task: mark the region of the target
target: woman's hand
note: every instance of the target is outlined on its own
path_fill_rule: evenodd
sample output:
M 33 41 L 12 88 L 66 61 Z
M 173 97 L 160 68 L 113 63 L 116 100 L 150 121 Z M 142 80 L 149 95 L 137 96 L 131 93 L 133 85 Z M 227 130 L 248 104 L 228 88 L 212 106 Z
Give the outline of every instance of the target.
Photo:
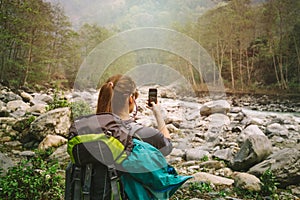
M 170 139 L 170 135 L 168 129 L 167 130 L 166 125 L 161 113 L 161 109 L 159 105 L 153 102 L 151 102 L 152 106 L 148 106 L 146 107 L 152 110 L 157 122 L 158 129 L 166 138 Z

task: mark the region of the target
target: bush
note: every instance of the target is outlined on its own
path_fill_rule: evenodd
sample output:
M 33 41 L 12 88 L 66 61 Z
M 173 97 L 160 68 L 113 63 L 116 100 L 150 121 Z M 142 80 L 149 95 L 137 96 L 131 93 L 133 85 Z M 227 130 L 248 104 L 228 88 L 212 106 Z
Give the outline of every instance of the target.
M 262 182 L 261 193 L 262 195 L 266 196 L 270 196 L 275 200 L 279 199 L 277 193 L 277 185 L 280 183 L 277 183 L 275 177 L 270 169 L 267 169 L 262 175 L 260 178 L 261 182 Z
M 72 118 L 75 119 L 83 115 L 93 114 L 92 113 L 92 111 L 89 105 L 90 104 L 88 104 L 84 101 L 78 101 L 71 103 Z
M 212 189 L 209 183 L 203 182 L 194 182 L 190 184 L 189 189 L 191 191 L 200 191 L 201 193 L 210 192 L 212 191 Z
M 64 187 L 63 177 L 58 174 L 58 163 L 49 162 L 43 161 L 40 154 L 28 160 L 22 160 L 18 165 L 13 167 L 9 169 L 6 176 L 0 178 L 0 199 L 14 199 L 23 200 L 27 199 L 38 200 L 58 200 L 63 199 Z
M 57 108 L 68 107 L 70 106 L 70 103 L 65 99 L 61 97 L 58 97 L 57 91 L 55 91 L 54 95 L 53 102 L 49 103 L 49 105 L 47 107 L 47 111 L 49 111 Z

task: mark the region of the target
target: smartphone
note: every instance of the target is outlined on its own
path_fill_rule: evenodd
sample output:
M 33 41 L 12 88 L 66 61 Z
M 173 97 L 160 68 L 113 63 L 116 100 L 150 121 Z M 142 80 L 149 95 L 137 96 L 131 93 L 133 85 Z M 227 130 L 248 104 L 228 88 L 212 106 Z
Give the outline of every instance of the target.
M 150 106 L 152 106 L 151 102 L 157 103 L 157 89 L 155 88 L 149 88 L 148 97 L 148 106 L 152 107 Z

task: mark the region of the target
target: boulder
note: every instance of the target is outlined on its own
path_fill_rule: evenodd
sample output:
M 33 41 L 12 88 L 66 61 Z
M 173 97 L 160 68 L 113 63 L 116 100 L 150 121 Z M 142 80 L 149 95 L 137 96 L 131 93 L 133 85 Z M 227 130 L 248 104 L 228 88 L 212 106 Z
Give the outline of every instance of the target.
M 24 101 L 27 102 L 31 102 L 29 101 L 33 100 L 33 98 L 30 94 L 23 91 L 24 92 L 20 92 L 22 93 L 20 94 Z
M 209 121 L 208 126 L 208 131 L 214 133 L 216 133 L 216 136 L 214 137 L 218 136 L 221 131 L 222 131 L 223 127 L 230 125 L 230 120 L 228 116 L 220 113 L 215 113 L 213 114 L 212 114 L 208 117 L 205 120 Z
M 246 127 L 241 133 L 238 137 L 237 140 L 237 142 L 241 145 L 245 142 L 248 137 L 252 135 L 256 135 L 265 136 L 265 135 L 257 125 L 250 125 Z
M 66 137 L 67 137 L 69 128 L 71 124 L 71 120 L 70 119 L 71 113 L 70 108 L 66 107 L 62 108 L 58 108 L 50 111 L 40 116 L 33 121 L 30 126 L 30 133 L 35 136 L 37 140 L 42 140 L 48 135 L 60 135 Z
M 17 121 L 17 119 L 10 117 L 0 117 L 0 122 L 1 126 L 0 128 L 3 129 L 7 127 L 8 126 L 13 126 Z
M 248 137 L 241 147 L 239 152 L 236 155 L 233 160 L 231 164 L 232 169 L 237 170 L 247 171 L 249 168 L 260 162 L 270 155 L 272 151 L 272 145 L 270 140 L 264 135 L 260 135 L 256 134 L 257 135 L 249 135 Z
M 47 135 L 39 145 L 38 148 L 40 150 L 45 150 L 51 147 L 58 147 L 67 142 L 67 138 L 66 140 L 64 137 L 56 135 Z
M 9 101 L 6 106 L 8 110 L 12 111 L 13 112 L 17 110 L 21 110 L 26 112 L 30 107 L 31 106 L 21 100 L 15 100 L 13 101 Z
M 251 174 L 247 173 L 234 172 L 232 176 L 234 180 L 235 186 L 235 187 L 240 188 L 253 192 L 259 192 L 261 189 L 261 183 L 260 179 L 255 176 Z
M 8 168 L 13 167 L 14 165 L 12 159 L 8 157 L 4 154 L 0 152 L 0 169 L 2 169 L 3 170 L 1 174 L 0 175 L 1 175 L 5 176 L 8 170 Z
M 36 104 L 33 102 L 45 102 L 47 104 L 51 103 L 52 101 L 53 103 L 53 97 L 49 95 L 45 94 L 35 94 L 33 99 L 32 100 L 33 103 Z
M 223 160 L 227 161 L 231 161 L 233 158 L 233 154 L 232 149 L 229 148 L 217 150 L 213 153 L 213 157 Z
M 8 92 L 3 91 L 1 92 L 0 93 L 0 100 L 1 100 L 6 103 L 10 101 L 18 100 L 22 100 L 22 98 L 18 95 L 10 91 Z
M 208 151 L 204 151 L 204 150 L 197 148 L 193 148 L 195 149 L 188 149 L 186 152 L 186 159 L 187 161 L 194 160 L 198 160 L 198 161 L 202 159 L 206 156 L 209 156 L 210 155 Z
M 175 148 L 173 148 L 170 154 L 172 156 L 177 157 L 181 157 L 181 158 L 185 156 L 185 152 L 183 150 Z
M 206 161 L 199 164 L 201 165 L 198 165 L 202 168 L 208 168 L 217 170 L 225 167 L 225 166 L 224 162 L 219 161 L 215 160 L 208 160 L 210 161 Z
M 204 182 L 211 183 L 215 185 L 222 185 L 229 186 L 233 185 L 234 181 L 234 180 L 227 178 L 223 178 L 225 177 L 218 176 L 203 172 L 199 172 L 195 174 L 193 174 L 193 176 L 194 178 L 187 182 Z
M 262 162 L 250 168 L 248 172 L 249 173 L 259 177 L 267 170 L 270 169 L 272 173 L 276 178 L 276 181 L 280 183 L 279 187 L 285 187 L 289 185 L 298 184 L 299 184 L 300 176 L 300 150 L 296 148 L 286 148 L 276 152 L 271 155 L 265 160 Z
M 44 104 L 38 104 L 38 103 L 34 105 L 27 110 L 29 113 L 35 113 L 42 114 L 46 112 L 46 105 Z
M 220 113 L 227 114 L 230 109 L 230 104 L 225 100 L 215 100 L 217 101 L 213 101 L 205 103 L 200 109 L 200 114 L 203 116 L 209 116 L 211 114 L 216 113 Z
M 49 157 L 49 159 L 53 160 L 57 160 L 60 163 L 65 163 L 65 164 L 69 162 L 70 161 L 70 157 L 68 153 L 67 152 L 67 144 L 63 145 L 56 149 Z
M 0 117 L 9 117 L 9 111 L 6 107 L 6 104 L 4 102 L 0 100 Z
M 160 97 L 163 98 L 177 99 L 176 98 L 177 96 L 175 91 L 173 89 L 169 88 L 161 88 L 159 94 L 160 92 Z
M 279 124 L 280 123 L 274 123 L 269 125 L 268 124 L 266 131 L 268 135 L 273 135 L 271 136 L 275 135 L 287 138 L 289 133 L 288 129 L 284 126 Z
M 28 157 L 32 157 L 36 155 L 37 154 L 33 151 L 32 151 L 26 150 L 28 151 L 23 151 L 18 154 L 21 156 Z

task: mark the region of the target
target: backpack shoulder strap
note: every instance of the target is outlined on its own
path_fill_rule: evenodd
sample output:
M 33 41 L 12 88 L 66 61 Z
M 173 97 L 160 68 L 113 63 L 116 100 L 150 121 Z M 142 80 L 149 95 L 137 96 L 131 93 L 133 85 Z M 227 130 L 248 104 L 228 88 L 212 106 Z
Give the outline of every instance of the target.
M 74 183 L 73 198 L 75 200 L 80 200 L 81 198 L 81 167 L 79 167 L 75 166 L 74 169 L 73 179 Z
M 73 162 L 69 162 L 69 163 L 65 171 L 66 172 L 65 175 L 65 200 L 72 200 L 72 173 L 74 167 L 72 163 Z
M 92 164 L 87 164 L 85 167 L 84 186 L 83 184 L 82 192 L 83 196 L 83 200 L 90 200 L 90 194 L 91 184 L 92 168 L 93 167 Z
M 144 126 L 135 122 L 131 122 L 130 124 L 129 122 L 129 129 L 130 127 L 129 131 L 129 135 L 132 136 L 134 136 L 138 138 L 138 139 L 142 139 L 140 137 L 136 135 L 136 131 L 137 132 L 143 128 Z
M 111 195 L 111 199 L 116 200 L 122 200 L 121 193 L 120 189 L 121 189 L 119 184 L 120 184 L 119 176 L 118 175 L 116 169 L 114 165 L 110 165 L 109 167 L 108 165 L 108 171 L 111 182 L 111 189 L 112 193 Z

